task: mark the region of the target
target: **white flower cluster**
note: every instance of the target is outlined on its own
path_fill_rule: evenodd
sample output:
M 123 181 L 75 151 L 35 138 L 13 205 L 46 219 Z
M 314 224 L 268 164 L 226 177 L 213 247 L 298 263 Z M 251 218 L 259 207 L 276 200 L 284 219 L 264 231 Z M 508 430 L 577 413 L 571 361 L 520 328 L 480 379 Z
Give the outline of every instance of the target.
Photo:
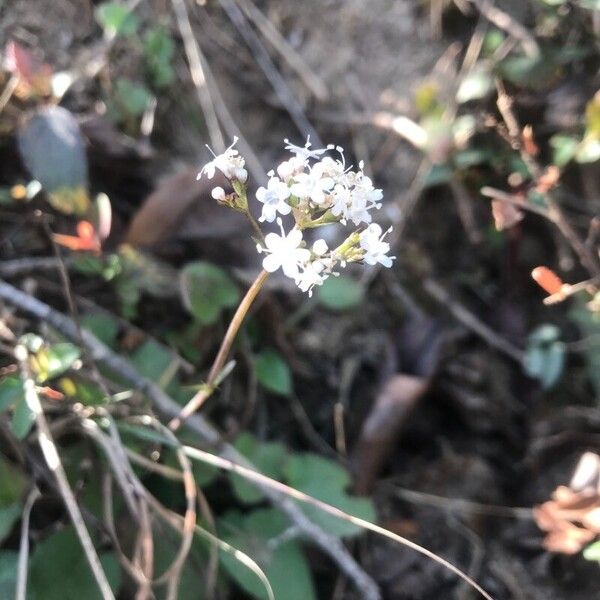
M 239 139 L 235 136 L 233 142 L 223 153 L 215 156 L 213 152 L 214 159 L 205 165 L 196 178 L 200 179 L 205 173 L 209 179 L 213 178 L 217 169 L 222 172 L 225 177 L 230 180 L 237 180 L 244 184 L 247 180 L 248 174 L 245 168 L 245 159 L 239 155 L 239 152 L 233 148 Z M 219 194 L 214 190 L 223 190 L 219 187 L 213 190 L 213 198 Z
M 311 144 L 308 139 L 304 147 L 295 146 L 285 139 L 287 149 L 294 155 L 279 165 L 275 171 L 269 172 L 267 187 L 261 187 L 257 190 L 256 197 L 263 205 L 260 221 L 273 222 L 278 214 L 288 215 L 293 207 L 306 214 L 312 214 L 316 211 L 325 212 L 329 210 L 334 217 L 344 224 L 349 220 L 357 226 L 363 223 L 368 224 L 372 221 L 369 210 L 381 207 L 382 191 L 374 188 L 372 180 L 363 173 L 361 164 L 358 172 L 346 167 L 343 148 L 330 146 L 324 149 L 310 150 Z M 340 159 L 333 159 L 329 156 L 321 157 L 326 151 L 335 149 L 339 153 Z
M 262 268 L 271 273 L 281 268 L 284 274 L 293 279 L 300 289 L 311 294 L 314 286 L 320 285 L 331 275 L 337 275 L 336 268 L 343 267 L 348 263 L 361 261 L 367 264 L 391 267 L 394 257 L 387 256 L 391 246 L 383 240 L 390 230 L 383 232 L 379 225 L 372 223 L 370 211 L 381 207 L 382 191 L 374 188 L 371 179 L 365 175 L 360 164 L 357 171 L 346 167 L 343 148 L 331 146 L 313 151 L 309 139 L 303 147 L 293 145 L 286 139 L 286 149 L 293 155 L 268 173 L 269 177 L 266 187 L 257 188 L 256 198 L 263 205 L 259 222 L 272 222 L 277 220 L 281 233 L 267 233 L 263 244 L 257 244 L 257 252 L 266 254 Z M 199 177 L 206 174 L 211 180 L 217 168 L 231 181 L 239 201 L 237 205 L 247 210 L 246 185 L 247 173 L 244 160 L 233 147 L 237 139 L 223 154 L 217 156 L 201 170 Z M 364 229 L 353 232 L 336 249 L 329 249 L 325 240 L 319 239 L 308 249 L 301 230 L 338 222 L 346 225 L 349 220 L 357 227 L 367 225 Z M 286 234 L 280 215 L 285 216 L 293 213 L 295 226 Z M 212 190 L 212 197 L 223 202 L 228 197 L 220 186 Z M 335 150 L 340 156 L 335 159 L 323 155 L 329 150 Z

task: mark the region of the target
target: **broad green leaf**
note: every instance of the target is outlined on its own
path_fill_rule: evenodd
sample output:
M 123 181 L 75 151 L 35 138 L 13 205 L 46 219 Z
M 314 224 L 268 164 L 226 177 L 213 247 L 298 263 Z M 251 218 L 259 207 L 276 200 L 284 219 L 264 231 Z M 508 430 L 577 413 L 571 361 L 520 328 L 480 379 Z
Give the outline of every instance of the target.
M 235 307 L 239 300 L 239 293 L 238 289 L 227 273 L 213 264 L 203 261 L 198 261 L 186 265 L 181 272 L 180 279 L 182 297 L 184 304 L 190 313 L 201 323 L 207 325 L 216 322 L 223 310 Z
M 62 531 L 52 534 L 37 545 L 31 558 L 28 585 L 31 600 L 71 600 L 82 599 L 89 600 L 102 599 L 82 549 L 80 542 L 73 528 L 69 527 Z M 112 552 L 99 553 L 102 565 L 115 595 L 120 585 L 121 576 L 120 567 L 117 559 Z
M 287 452 L 284 446 L 277 442 L 260 442 L 252 435 L 248 433 L 243 433 L 238 436 L 235 445 L 237 450 L 250 460 L 260 473 L 277 480 L 282 479 L 284 466 L 287 459 Z M 231 482 L 234 492 L 240 501 L 247 504 L 258 502 L 264 499 L 263 493 L 241 476 L 231 473 Z
M 14 503 L 9 505 L 0 507 L 0 544 L 10 532 L 14 525 L 20 518 L 22 511 L 22 507 L 20 503 Z
M 160 383 L 164 388 L 169 383 L 176 373 L 178 360 L 176 356 L 164 346 L 153 340 L 148 340 L 139 347 L 132 355 L 130 360 L 140 374 L 156 383 Z
M 133 82 L 127 79 L 121 78 L 116 81 L 114 92 L 114 101 L 116 102 L 119 112 L 124 112 L 125 117 L 129 116 L 138 117 L 142 115 L 147 108 L 151 100 L 151 95 L 147 89 L 142 85 Z
M 509 81 L 515 84 L 530 89 L 539 89 L 550 83 L 557 74 L 558 66 L 551 56 L 544 56 L 510 55 L 500 63 L 498 69 L 501 75 Z
M 370 499 L 356 497 L 348 494 L 347 489 L 350 484 L 350 478 L 347 472 L 339 465 L 332 461 L 311 453 L 291 456 L 286 466 L 285 473 L 290 486 L 355 516 L 373 522 L 376 518 L 374 508 Z M 314 507 L 301 502 L 302 510 L 313 520 L 326 530 L 337 536 L 349 536 L 359 534 L 361 529 L 352 523 L 336 518 Z
M 16 402 L 24 397 L 23 392 L 23 385 L 21 379 L 18 375 L 11 375 L 4 378 L 0 383 L 0 413 L 6 410 L 15 404 Z
M 109 314 L 98 312 L 93 312 L 82 316 L 81 321 L 82 328 L 89 330 L 92 334 L 109 347 L 114 347 L 120 326 L 117 320 Z
M 10 599 L 15 597 L 15 593 L 17 573 L 17 569 L 19 554 L 15 551 L 4 550 L 0 552 L 0 598 Z
M 292 394 L 292 378 L 290 370 L 287 364 L 278 352 L 274 350 L 269 349 L 261 352 L 257 355 L 254 364 L 254 370 L 259 383 L 269 391 L 281 395 L 286 396 Z
M 264 571 L 272 587 L 276 600 L 312 600 L 317 598 L 309 567 L 302 551 L 297 541 L 293 539 L 278 539 L 290 526 L 285 516 L 276 509 L 257 509 L 245 515 L 234 511 L 227 512 L 219 521 L 218 526 L 222 539 L 245 552 L 255 560 Z M 253 572 L 243 566 L 229 554 L 221 551 L 220 558 L 225 571 L 242 589 L 256 599 L 266 600 L 267 595 L 263 584 Z
M 341 275 L 337 277 L 330 277 L 324 282 L 322 286 L 318 287 L 316 296 L 319 302 L 324 306 L 332 310 L 339 311 L 349 310 L 356 307 L 362 303 L 364 299 L 364 288 L 359 282 L 348 276 Z
M 109 37 L 116 35 L 130 36 L 136 33 L 138 25 L 138 19 L 125 5 L 115 2 L 108 2 L 99 6 L 96 10 L 96 19 Z
M 25 490 L 26 485 L 26 481 L 23 473 L 19 470 L 0 453 L 0 507 L 7 507 L 19 502 Z
M 206 543 L 196 535 L 183 568 L 176 598 L 180 600 L 201 600 L 206 597 L 204 591 L 206 587 L 206 573 L 205 569 L 208 559 L 206 548 Z M 155 536 L 154 545 L 154 572 L 157 577 L 163 574 L 176 557 L 180 543 L 179 539 L 169 534 L 165 539 L 165 535 Z M 166 586 L 154 586 L 156 600 L 165 600 L 167 596 Z
M 29 433 L 35 421 L 35 414 L 30 409 L 24 397 L 16 403 L 16 406 L 10 424 L 10 428 L 13 434 L 19 439 L 24 439 Z

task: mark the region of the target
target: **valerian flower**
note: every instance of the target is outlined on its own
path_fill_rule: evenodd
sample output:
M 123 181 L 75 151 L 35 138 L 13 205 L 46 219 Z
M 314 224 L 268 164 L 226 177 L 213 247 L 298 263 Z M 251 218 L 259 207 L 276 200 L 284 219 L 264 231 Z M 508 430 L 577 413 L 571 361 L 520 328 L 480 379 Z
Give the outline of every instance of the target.
M 319 156 L 326 152 L 330 147 L 316 150 L 309 150 L 312 145 L 310 141 L 310 136 L 308 136 L 304 147 L 298 146 L 291 144 L 287 138 L 283 140 L 286 144 L 285 149 L 289 151 L 299 157 L 305 160 L 312 158 L 319 158 Z
M 311 254 L 309 250 L 301 247 L 303 236 L 301 231 L 295 228 L 286 234 L 283 228 L 281 219 L 276 219 L 281 229 L 281 235 L 274 233 L 270 233 L 265 236 L 265 248 L 258 244 L 257 249 L 260 253 L 264 252 L 268 254 L 263 260 L 262 264 L 264 269 L 269 272 L 274 272 L 281 268 L 284 274 L 289 277 L 295 279 L 300 274 L 300 266 L 306 263 L 310 258 Z
M 291 193 L 295 196 L 301 199 L 308 199 L 318 206 L 324 205 L 327 200 L 327 196 L 326 192 L 332 188 L 335 184 L 334 179 L 324 174 L 324 168 L 321 163 L 317 163 L 310 169 L 308 173 L 300 173 L 294 178 L 295 182 L 291 187 Z
M 329 144 L 326 148 L 312 149 L 308 137 L 304 146 L 293 145 L 286 139 L 286 148 L 292 156 L 278 165 L 275 170 L 269 171 L 267 183 L 256 190 L 256 198 L 261 205 L 261 214 L 258 221 L 271 223 L 276 220 L 282 233 L 268 233 L 257 247 L 258 252 L 265 254 L 262 261 L 263 268 L 270 273 L 280 270 L 288 277 L 292 279 L 301 290 L 311 295 L 315 286 L 320 286 L 328 277 L 339 274 L 339 270 L 351 263 L 361 262 L 365 264 L 391 267 L 395 257 L 389 256 L 390 244 L 383 240 L 391 228 L 384 233 L 379 225 L 372 223 L 372 210 L 381 208 L 382 190 L 375 188 L 372 181 L 364 172 L 363 162 L 359 163 L 358 168 L 347 167 L 343 148 Z M 212 190 L 212 196 L 219 202 L 246 214 L 256 229 L 261 229 L 248 210 L 245 161 L 234 148 L 237 138 L 230 147 L 204 166 L 200 174 L 212 178 L 218 169 L 231 181 L 233 192 L 227 193 L 219 185 Z M 355 227 L 337 247 L 330 249 L 324 239 L 317 239 L 309 249 L 303 238 L 303 230 L 331 224 L 336 222 L 346 225 L 351 222 Z M 284 229 L 281 216 L 292 215 L 295 223 L 287 233 Z M 336 151 L 338 156 L 322 156 L 329 151 Z
M 360 239 L 359 243 L 364 252 L 362 259 L 366 264 L 373 265 L 378 263 L 385 267 L 391 267 L 395 257 L 386 256 L 390 249 L 389 243 L 383 241 L 384 236 L 391 231 L 391 228 L 384 233 L 378 224 L 370 224 L 360 235 Z
M 209 149 L 215 158 L 204 166 L 198 175 L 198 179 L 204 175 L 211 179 L 214 177 L 216 170 L 221 171 L 226 178 L 230 180 L 237 180 L 244 184 L 247 180 L 248 174 L 245 168 L 245 160 L 234 147 L 238 140 L 235 136 L 233 142 L 222 154 L 216 155 Z
M 290 188 L 282 181 L 276 177 L 272 176 L 268 182 L 267 187 L 259 187 L 256 193 L 256 197 L 263 205 L 261 217 L 259 219 L 260 222 L 274 222 L 278 212 L 282 215 L 288 215 L 291 211 L 291 206 L 286 201 L 290 195 Z

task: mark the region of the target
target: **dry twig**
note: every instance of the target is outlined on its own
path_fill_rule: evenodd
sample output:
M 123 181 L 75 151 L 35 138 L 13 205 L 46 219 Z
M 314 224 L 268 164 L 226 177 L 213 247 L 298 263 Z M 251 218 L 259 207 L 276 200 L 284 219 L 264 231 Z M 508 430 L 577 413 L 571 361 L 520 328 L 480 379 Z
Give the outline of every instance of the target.
M 55 476 L 58 487 L 79 539 L 101 594 L 104 600 L 114 600 L 114 595 L 85 524 L 74 494 L 71 488 L 55 444 L 30 372 L 28 362 L 28 354 L 26 348 L 18 344 L 15 348 L 15 357 L 20 365 L 23 382 L 25 400 L 30 410 L 34 414 L 38 430 L 38 439 L 41 450 L 48 467 Z M 72 327 L 76 330 L 74 322 Z
M 327 533 L 307 517 L 291 499 L 261 480 L 254 480 L 254 484 L 283 512 L 298 526 L 303 535 L 314 543 L 328 556 L 333 560 L 355 585 L 365 600 L 379 599 L 380 595 L 376 584 L 357 563 L 338 538 Z M 92 358 L 148 397 L 158 412 L 170 418 L 177 417 L 181 407 L 161 389 L 152 382 L 141 376 L 127 360 L 113 352 L 88 331 L 84 330 L 82 334 L 82 343 L 88 350 Z M 0 280 L 0 298 L 28 314 L 47 323 L 75 342 L 79 341 L 76 325 L 71 319 L 42 302 L 5 282 Z M 219 449 L 219 455 L 224 459 L 251 469 L 252 465 L 231 444 L 220 444 L 221 437 L 215 428 L 199 415 L 195 413 L 186 422 L 186 426 L 208 444 L 215 444 Z

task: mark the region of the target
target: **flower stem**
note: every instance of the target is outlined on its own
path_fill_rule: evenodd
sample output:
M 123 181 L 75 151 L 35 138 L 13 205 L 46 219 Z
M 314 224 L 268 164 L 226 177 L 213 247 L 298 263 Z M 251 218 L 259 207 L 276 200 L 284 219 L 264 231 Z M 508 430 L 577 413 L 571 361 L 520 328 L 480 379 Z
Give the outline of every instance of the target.
M 239 305 L 230 323 L 210 370 L 206 383 L 183 408 L 178 416 L 169 422 L 169 427 L 172 431 L 176 431 L 188 417 L 198 410 L 214 392 L 216 387 L 215 383 L 224 366 L 236 336 L 251 306 L 262 287 L 270 274 L 264 269 L 257 277 L 248 290 Z

